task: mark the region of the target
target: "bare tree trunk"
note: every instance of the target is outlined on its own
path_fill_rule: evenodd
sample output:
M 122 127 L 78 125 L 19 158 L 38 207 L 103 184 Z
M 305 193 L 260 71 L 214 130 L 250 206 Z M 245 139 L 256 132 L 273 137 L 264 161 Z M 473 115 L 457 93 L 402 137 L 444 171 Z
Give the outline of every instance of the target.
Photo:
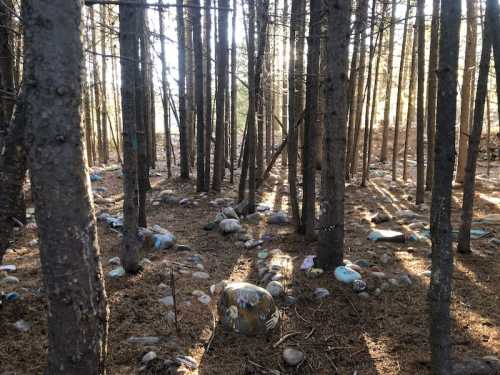
M 452 231 L 450 219 L 453 173 L 455 158 L 455 133 L 458 61 L 461 8 L 461 2 L 454 0 L 442 0 L 439 56 L 436 141 L 435 152 L 435 171 L 440 171 L 434 175 L 431 212 L 432 254 L 432 265 L 429 295 L 430 311 L 430 330 L 431 364 L 432 373 L 440 375 L 452 375 L 451 363 L 450 306 L 453 265 L 452 236 Z
M 321 0 L 311 0 L 310 5 L 310 14 L 308 44 L 307 65 L 306 100 L 304 123 L 304 127 L 303 174 L 303 194 L 302 217 L 301 221 L 302 225 L 301 231 L 305 234 L 307 239 L 311 240 L 315 238 L 316 206 L 316 191 L 315 187 L 316 177 L 316 152 L 315 147 L 316 143 L 318 115 L 319 70 L 320 48 L 321 18 Z
M 15 101 L 14 72 L 14 39 L 12 36 L 13 25 L 12 18 L 13 4 L 12 0 L 0 1 L 0 149 L 2 148 L 11 119 Z
M 473 97 L 473 81 L 475 78 L 474 69 L 476 62 L 477 26 L 476 16 L 477 16 L 475 0 L 466 0 L 467 10 L 467 30 L 465 54 L 463 77 L 461 89 L 460 133 L 455 181 L 460 184 L 464 182 L 465 172 L 465 168 L 467 160 L 467 150 L 469 134 L 471 110 L 471 97 Z
M 432 187 L 432 182 L 434 171 L 434 143 L 436 120 L 437 79 L 436 69 L 438 65 L 439 23 L 439 18 L 440 0 L 433 0 L 433 9 L 431 25 L 431 32 L 429 52 L 428 73 L 427 102 L 427 159 L 426 182 L 426 190 L 430 191 Z
M 219 10 L 218 23 L 219 37 L 217 49 L 217 63 L 216 67 L 217 79 L 216 102 L 216 138 L 214 160 L 214 171 L 212 187 L 216 192 L 221 190 L 223 171 L 225 167 L 224 160 L 224 126 L 225 104 L 225 98 L 227 83 L 227 77 L 226 73 L 228 66 L 228 39 L 227 35 L 228 21 L 228 16 L 229 0 L 219 0 Z
M 425 123 L 424 114 L 425 109 L 424 104 L 425 76 L 425 18 L 424 14 L 425 0 L 417 0 L 417 15 L 418 51 L 417 96 L 417 175 L 416 198 L 416 204 L 422 204 L 424 200 L 425 179 L 424 140 Z
M 404 78 L 405 54 L 407 41 L 408 27 L 408 20 L 410 15 L 411 5 L 410 0 L 408 0 L 405 17 L 403 37 L 402 44 L 400 65 L 399 70 L 398 89 L 397 93 L 396 116 L 394 131 L 393 153 L 392 164 L 392 180 L 396 181 L 397 177 L 396 175 L 397 167 L 397 163 L 399 151 L 399 128 L 401 120 L 402 114 L 402 96 L 404 88 L 403 82 Z
M 208 192 L 210 188 L 211 152 L 212 118 L 212 113 L 211 70 L 211 14 L 210 10 L 211 4 L 211 0 L 204 0 L 205 9 L 204 12 L 204 34 L 203 38 L 204 50 L 204 71 L 205 77 L 204 77 L 205 115 L 205 139 L 204 143 L 205 147 L 205 161 L 204 165 L 205 169 L 204 190 Z
M 48 1 L 25 1 L 26 11 L 22 14 L 26 29 L 25 40 L 25 63 L 28 67 L 28 79 L 35 84 L 26 85 L 26 104 L 27 136 L 33 196 L 40 240 L 40 254 L 46 294 L 48 298 L 48 363 L 45 374 L 103 374 L 105 370 L 108 318 L 103 274 L 100 258 L 96 222 L 92 204 L 90 181 L 84 165 L 83 134 L 81 126 L 82 63 L 83 59 L 81 11 L 82 1 L 52 0 Z
M 100 5 L 101 36 L 100 34 L 101 42 L 101 74 L 102 82 L 101 80 L 102 100 L 101 112 L 102 138 L 102 143 L 103 161 L 106 165 L 109 160 L 108 130 L 107 123 L 107 75 L 106 52 L 106 25 L 107 27 L 106 5 Z
M 136 77 L 138 46 L 137 30 L 138 16 L 136 8 L 124 6 L 119 7 L 120 29 L 120 53 L 121 77 L 123 136 L 123 148 L 124 154 L 123 177 L 124 190 L 123 213 L 124 220 L 123 231 L 123 241 L 121 251 L 121 256 L 122 265 L 128 273 L 135 273 L 139 272 L 138 253 L 139 244 L 137 239 L 138 223 L 138 159 L 137 150 L 138 140 L 136 123 L 137 119 L 136 110 Z
M 306 16 L 306 0 L 300 0 L 300 7 L 297 14 L 297 29 L 296 52 L 295 77 L 296 81 L 295 86 L 295 93 L 296 97 L 295 102 L 296 118 L 300 117 L 304 110 L 305 106 L 305 67 L 304 60 L 305 42 Z M 302 122 L 299 124 L 298 139 L 298 153 L 301 157 L 300 161 L 303 162 L 303 144 L 304 126 Z
M 179 122 L 180 144 L 180 154 L 181 176 L 182 179 L 189 179 L 189 151 L 188 128 L 189 124 L 186 117 L 186 81 L 185 44 L 185 33 L 183 9 L 183 0 L 177 0 L 177 26 L 178 48 L 179 94 Z
M 255 59 L 255 0 L 248 0 L 249 17 L 248 24 L 248 95 L 249 99 L 248 112 L 248 130 L 247 134 L 248 160 L 248 175 L 249 179 L 248 210 L 251 213 L 255 211 L 256 199 L 256 168 L 255 164 L 256 156 L 256 130 L 255 126 L 256 94 L 256 82 Z M 244 190 L 244 180 L 243 178 L 243 192 Z M 241 178 L 244 177 L 243 172 Z
M 396 0 L 392 0 L 389 41 L 389 52 L 387 60 L 387 76 L 385 100 L 383 127 L 382 131 L 383 135 L 381 148 L 380 161 L 384 163 L 387 159 L 387 150 L 389 135 L 389 124 L 390 118 L 391 104 L 393 77 L 393 67 L 394 45 L 395 34 L 396 14 Z
M 187 129 L 188 149 L 190 166 L 193 167 L 195 163 L 195 155 L 194 128 L 195 124 L 194 117 L 195 112 L 194 81 L 193 48 L 193 33 L 192 14 L 193 8 L 189 6 L 185 8 L 185 43 L 186 65 L 186 117 Z M 191 5 L 192 0 L 187 0 L 187 5 Z
M 103 142 L 102 125 L 101 118 L 101 105 L 100 84 L 98 68 L 97 57 L 97 53 L 96 30 L 94 10 L 91 6 L 89 12 L 90 17 L 91 29 L 91 42 L 92 56 L 93 74 L 94 96 L 94 102 L 95 116 L 97 131 L 97 152 L 98 160 L 100 164 L 104 163 Z
M 283 126 L 282 131 L 282 140 L 286 139 L 288 135 L 286 129 L 286 124 L 288 124 L 288 89 L 287 64 L 286 59 L 287 53 L 288 37 L 287 33 L 288 27 L 284 27 L 288 24 L 288 0 L 283 0 L 282 29 L 283 34 L 282 45 L 282 111 L 282 115 L 281 117 Z M 282 166 L 286 167 L 288 163 L 288 157 L 287 148 L 285 148 L 282 153 Z
M 163 94 L 162 98 L 163 110 L 164 130 L 165 136 L 165 149 L 167 165 L 167 174 L 170 179 L 172 176 L 171 163 L 172 165 L 171 156 L 171 151 L 170 147 L 171 139 L 170 127 L 169 108 L 168 98 L 169 94 L 168 86 L 167 73 L 166 51 L 165 44 L 165 31 L 163 13 L 163 8 L 159 7 L 159 12 L 160 41 L 161 50 L 160 57 L 162 65 L 162 88 Z M 162 0 L 159 0 L 159 4 L 163 4 Z
M 345 0 L 327 0 L 328 20 L 328 75 L 326 89 L 326 96 L 328 101 L 325 119 L 324 155 L 322 187 L 322 192 L 320 222 L 318 259 L 322 268 L 331 269 L 343 263 L 344 240 L 344 207 L 346 138 L 347 104 L 348 49 L 350 36 L 350 23 L 351 1 Z

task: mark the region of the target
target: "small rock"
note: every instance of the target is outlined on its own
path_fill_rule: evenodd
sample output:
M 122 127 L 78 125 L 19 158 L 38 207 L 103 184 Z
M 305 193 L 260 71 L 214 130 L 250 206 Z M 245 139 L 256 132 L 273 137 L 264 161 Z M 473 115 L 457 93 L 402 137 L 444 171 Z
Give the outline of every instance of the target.
M 108 264 L 113 265 L 119 266 L 121 265 L 121 261 L 119 257 L 113 257 L 108 260 Z
M 263 217 L 261 213 L 257 212 L 250 214 L 246 216 L 246 220 L 252 224 L 259 224 Z
M 219 224 L 219 228 L 223 234 L 228 234 L 238 232 L 242 229 L 240 224 L 238 220 L 234 219 L 223 219 Z
M 399 219 L 405 219 L 410 220 L 414 219 L 418 217 L 418 214 L 410 210 L 400 210 L 396 212 L 395 216 Z
M 19 283 L 19 279 L 17 277 L 13 276 L 5 276 L 1 281 L 2 284 L 15 284 Z
M 171 233 L 167 231 L 167 233 L 156 234 L 153 236 L 154 240 L 154 248 L 157 250 L 165 250 L 170 248 L 174 246 L 176 240 L 175 236 Z
M 221 212 L 220 212 L 216 214 L 214 221 L 217 225 L 218 224 L 222 221 L 228 218 Z
M 383 272 L 370 272 L 370 275 L 377 278 L 382 279 L 383 279 L 387 277 L 385 273 Z
M 183 198 L 179 201 L 179 205 L 184 206 L 185 206 L 189 205 L 190 201 L 190 199 L 188 198 Z
M 165 305 L 165 306 L 169 306 L 169 307 L 174 305 L 174 301 L 173 296 L 168 295 L 163 298 L 159 299 L 159 302 Z
M 269 256 L 269 252 L 268 251 L 264 249 L 265 250 L 261 250 L 258 254 L 257 257 L 260 259 L 265 259 Z
M 171 310 L 169 310 L 166 315 L 166 317 L 167 321 L 171 322 L 175 322 L 175 312 Z
M 262 240 L 258 240 L 252 239 L 253 240 L 246 241 L 244 244 L 244 245 L 246 249 L 250 249 L 254 248 L 263 244 L 263 242 Z
M 280 282 L 276 281 L 272 281 L 267 284 L 266 289 L 272 296 L 276 298 L 280 296 L 284 293 L 284 288 L 282 284 Z
M 146 364 L 153 360 L 157 358 L 157 354 L 153 351 L 151 351 L 147 353 L 142 357 L 142 363 Z
M 425 223 L 421 222 L 413 222 L 415 223 L 410 223 L 408 226 L 409 229 L 414 230 L 420 230 L 425 228 Z
M 425 271 L 421 273 L 420 272 L 420 276 L 431 277 L 431 272 L 432 271 L 429 270 Z
M 370 262 L 368 260 L 364 259 L 360 259 L 356 261 L 355 264 L 362 268 L 368 268 L 370 266 Z
M 361 292 L 357 294 L 360 298 L 367 299 L 370 297 L 369 293 L 365 292 Z
M 230 218 L 238 220 L 240 218 L 234 209 L 235 208 L 229 207 L 227 207 L 223 209 L 222 212 L 226 217 L 226 218 Z
M 29 241 L 28 245 L 31 247 L 34 247 L 38 245 L 38 240 L 36 239 L 32 239 L 34 240 Z
M 358 272 L 362 272 L 362 267 L 354 263 L 351 263 L 346 266 L 353 270 Z
M 269 205 L 259 204 L 258 204 L 256 208 L 256 211 L 259 212 L 263 212 L 271 210 L 271 207 Z
M 383 213 L 377 213 L 371 218 L 371 222 L 378 224 L 390 221 L 391 219 L 390 215 Z
M 150 265 L 154 263 L 149 259 L 147 258 L 143 258 L 139 263 L 140 266 L 144 268 L 146 265 Z
M 223 280 L 219 282 L 219 283 L 211 285 L 210 288 L 210 293 L 213 295 L 217 295 L 221 293 L 227 285 L 227 281 Z
M 154 345 L 159 343 L 160 341 L 160 337 L 150 336 L 132 336 L 127 339 L 127 342 L 134 344 L 150 345 Z
M 21 332 L 26 332 L 30 330 L 31 326 L 31 324 L 24 320 L 19 320 L 15 322 L 14 325 L 17 330 Z
M 280 281 L 284 279 L 284 275 L 280 273 L 276 273 L 278 274 L 273 275 L 271 279 L 273 281 Z
M 399 284 L 398 280 L 394 278 L 389 278 L 391 279 L 388 279 L 389 284 L 393 286 L 398 287 L 399 285 Z
M 196 271 L 198 272 L 193 272 L 192 277 L 198 279 L 209 279 L 210 277 L 210 275 L 208 273 L 204 272 Z
M 280 225 L 287 224 L 288 222 L 288 216 L 282 211 L 278 211 L 270 216 L 267 221 L 269 225 L 270 224 L 275 225 Z
M 363 280 L 354 280 L 352 285 L 354 293 L 359 293 L 363 292 L 367 289 L 367 285 L 365 281 Z
M 204 225 L 203 230 L 207 231 L 211 231 L 215 229 L 217 227 L 217 223 L 213 222 L 211 222 Z
M 376 296 L 379 296 L 382 292 L 383 291 L 379 288 L 376 288 L 374 292 L 375 297 Z
M 408 274 L 403 274 L 398 277 L 398 282 L 399 284 L 408 286 L 412 285 L 412 281 Z
M 9 292 L 11 293 L 7 293 L 4 298 L 5 298 L 6 301 L 11 302 L 18 300 L 20 297 L 20 295 L 16 292 Z M 0 307 L 1 305 L 1 300 L 0 302 Z
M 384 253 L 380 258 L 381 263 L 384 264 L 388 264 L 392 259 L 390 255 L 386 253 Z
M 207 305 L 211 302 L 211 297 L 206 294 L 203 294 L 197 298 L 200 303 Z
M 121 266 L 118 267 L 112 270 L 108 273 L 108 276 L 112 278 L 118 278 L 124 276 L 126 272 L 124 268 Z
M 184 245 L 180 244 L 182 245 L 177 245 L 176 250 L 179 251 L 185 251 L 189 252 L 193 250 L 192 249 L 191 247 L 187 245 Z
M 284 301 L 285 305 L 289 306 L 294 305 L 297 303 L 297 298 L 293 296 L 289 295 L 287 295 Z
M 340 266 L 335 269 L 334 274 L 336 279 L 341 282 L 346 283 L 348 284 L 353 282 L 354 280 L 358 280 L 362 278 L 360 274 L 357 272 L 353 270 L 348 267 L 342 266 Z
M 296 366 L 300 364 L 304 360 L 305 356 L 303 352 L 299 350 L 292 348 L 285 348 L 283 352 L 283 358 L 286 364 L 290 366 Z
M 314 294 L 315 298 L 320 299 L 322 299 L 327 297 L 331 294 L 330 293 L 327 288 L 317 288 L 314 290 Z
M 0 273 L 1 271 L 10 272 L 15 272 L 17 269 L 16 265 L 6 264 L 4 265 L 0 265 Z
M 306 271 L 306 276 L 310 278 L 317 278 L 321 276 L 324 272 L 324 270 L 320 268 L 311 268 Z

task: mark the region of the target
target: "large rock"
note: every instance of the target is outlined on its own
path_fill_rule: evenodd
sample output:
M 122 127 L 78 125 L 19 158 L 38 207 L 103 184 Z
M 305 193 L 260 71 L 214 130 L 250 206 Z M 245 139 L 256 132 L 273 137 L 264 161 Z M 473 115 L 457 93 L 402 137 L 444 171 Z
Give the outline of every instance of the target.
M 252 336 L 263 334 L 272 329 L 277 325 L 279 318 L 279 311 L 275 304 L 272 296 L 267 290 L 252 284 L 244 282 L 235 282 L 227 285 L 222 294 L 218 308 L 220 320 L 225 327 L 241 334 Z
M 219 224 L 219 228 L 223 234 L 229 234 L 238 232 L 241 230 L 241 226 L 239 221 L 235 219 L 223 219 Z

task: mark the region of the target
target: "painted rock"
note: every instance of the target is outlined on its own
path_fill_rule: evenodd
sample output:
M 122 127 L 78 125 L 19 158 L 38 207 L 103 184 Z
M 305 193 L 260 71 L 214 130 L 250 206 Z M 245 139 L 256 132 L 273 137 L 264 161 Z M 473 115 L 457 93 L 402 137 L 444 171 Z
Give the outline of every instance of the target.
M 342 266 L 340 266 L 335 269 L 334 273 L 337 280 L 347 284 L 351 283 L 356 280 L 360 280 L 362 278 L 361 275 L 357 272 L 348 267 Z
M 227 285 L 222 294 L 218 308 L 220 320 L 225 327 L 234 331 L 245 335 L 252 336 L 263 334 L 272 329 L 277 325 L 279 318 L 279 311 L 275 304 L 272 296 L 267 290 L 252 284 L 244 282 L 235 282 Z

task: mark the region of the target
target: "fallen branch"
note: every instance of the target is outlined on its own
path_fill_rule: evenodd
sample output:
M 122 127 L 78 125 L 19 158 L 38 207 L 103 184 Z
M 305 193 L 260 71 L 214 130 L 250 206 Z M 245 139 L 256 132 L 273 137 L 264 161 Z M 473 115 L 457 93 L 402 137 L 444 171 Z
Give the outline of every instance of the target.
M 293 332 L 288 334 L 287 334 L 284 336 L 273 345 L 273 348 L 276 348 L 282 343 L 289 338 L 297 335 L 301 333 L 302 332 Z

